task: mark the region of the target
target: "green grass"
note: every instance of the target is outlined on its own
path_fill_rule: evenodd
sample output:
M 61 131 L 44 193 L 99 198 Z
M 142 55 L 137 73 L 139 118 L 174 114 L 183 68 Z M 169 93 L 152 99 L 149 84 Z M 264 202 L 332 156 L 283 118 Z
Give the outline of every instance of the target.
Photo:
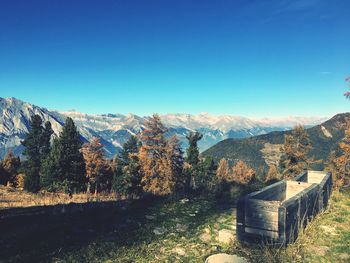
M 235 211 L 231 209 L 226 210 L 220 209 L 214 201 L 198 198 L 193 199 L 188 202 L 182 203 L 178 200 L 162 202 L 145 210 L 146 214 L 155 216 L 155 220 L 147 220 L 138 227 L 127 232 L 123 232 L 120 240 L 107 241 L 106 236 L 102 236 L 98 239 L 85 246 L 62 252 L 51 260 L 58 262 L 79 262 L 83 261 L 96 262 L 204 262 L 205 258 L 214 253 L 223 252 L 240 255 L 253 262 L 350 262 L 350 219 L 349 215 L 350 207 L 350 199 L 349 195 L 336 192 L 332 196 L 328 209 L 320 214 L 310 222 L 294 244 L 289 245 L 287 249 L 253 248 L 243 246 L 236 241 L 228 245 L 219 243 L 216 239 L 220 229 L 231 229 L 234 233 L 235 225 Z M 166 234 L 157 236 L 153 232 L 153 228 L 162 227 L 166 229 Z M 203 241 L 199 238 L 204 232 L 210 235 L 209 241 Z M 189 227 L 186 231 L 181 232 L 176 229 L 177 224 Z
M 277 252 L 274 262 L 333 262 L 337 263 L 344 262 L 350 262 L 350 195 L 345 193 L 333 192 L 328 208 L 313 219 L 299 237 L 295 243 L 290 245 L 287 249 L 283 249 Z M 270 252 L 266 254 L 272 254 Z
M 221 244 L 217 240 L 219 230 L 226 229 L 235 233 L 235 209 L 226 203 L 221 203 L 209 198 L 190 198 L 189 202 L 175 199 L 164 199 L 131 203 L 116 217 L 98 222 L 109 227 L 102 228 L 95 227 L 94 232 L 85 239 L 85 234 L 89 234 L 90 226 L 81 226 L 82 230 L 89 233 L 73 234 L 68 229 L 65 234 L 58 236 L 59 228 L 56 232 L 47 230 L 47 240 L 41 240 L 41 244 L 47 243 L 47 247 L 33 244 L 34 250 L 29 248 L 27 250 L 32 252 L 24 252 L 16 258 L 16 261 L 75 262 L 185 262 L 203 262 L 209 255 L 220 252 L 239 255 L 253 262 L 350 262 L 350 194 L 334 192 L 327 209 L 316 216 L 301 233 L 297 241 L 286 248 L 274 249 L 262 246 L 253 248 L 242 245 L 235 240 L 229 244 Z M 157 227 L 165 230 L 164 234 L 157 235 L 153 232 Z M 70 238 L 76 238 L 75 242 L 69 242 Z M 57 241 L 55 245 L 51 244 L 53 240 Z M 64 241 L 58 241 L 64 236 Z M 67 234 L 72 236 L 67 238 Z

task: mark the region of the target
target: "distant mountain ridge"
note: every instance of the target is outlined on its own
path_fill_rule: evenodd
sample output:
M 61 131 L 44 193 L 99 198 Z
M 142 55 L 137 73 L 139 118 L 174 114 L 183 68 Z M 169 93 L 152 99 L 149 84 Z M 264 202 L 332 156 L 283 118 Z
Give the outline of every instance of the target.
M 240 139 L 234 139 L 230 138 L 222 141 L 216 144 L 203 152 L 201 156 L 213 156 L 217 161 L 224 157 L 232 162 L 234 162 L 241 159 L 257 170 L 266 172 L 270 164 L 278 164 L 281 153 L 281 148 L 284 142 L 284 137 L 286 134 L 290 134 L 291 131 L 276 131 L 267 134 Z M 318 160 L 324 160 L 321 164 L 315 165 L 315 169 L 323 169 L 325 161 L 326 161 L 331 151 L 338 149 L 338 144 L 344 137 L 344 126 L 346 119 L 350 119 L 350 113 L 341 113 L 322 123 L 307 129 L 313 148 L 309 155 L 314 157 Z
M 101 138 L 106 150 L 106 154 L 110 157 L 116 154 L 121 148 L 123 144 L 132 135 L 137 134 L 144 128 L 144 124 L 149 116 L 139 116 L 132 114 L 105 114 L 99 115 L 82 113 L 74 111 L 61 111 L 51 110 L 28 103 L 15 98 L 0 98 L 0 157 L 3 157 L 7 150 L 11 149 L 17 154 L 21 154 L 22 150 L 21 142 L 28 131 L 30 117 L 34 114 L 38 114 L 45 121 L 49 120 L 52 124 L 55 134 L 59 134 L 66 118 L 71 117 L 74 121 L 83 137 L 87 141 L 96 136 Z M 186 146 L 186 135 L 192 131 L 198 131 L 203 134 L 203 138 L 199 144 L 201 150 L 204 150 L 224 139 L 229 138 L 244 138 L 257 135 L 265 134 L 272 131 L 283 131 L 291 129 L 294 125 L 299 124 L 312 126 L 322 122 L 326 118 L 316 117 L 297 117 L 253 119 L 233 115 L 214 116 L 207 113 L 202 113 L 197 115 L 185 114 L 168 114 L 160 115 L 163 122 L 169 129 L 168 136 L 177 135 L 181 142 Z

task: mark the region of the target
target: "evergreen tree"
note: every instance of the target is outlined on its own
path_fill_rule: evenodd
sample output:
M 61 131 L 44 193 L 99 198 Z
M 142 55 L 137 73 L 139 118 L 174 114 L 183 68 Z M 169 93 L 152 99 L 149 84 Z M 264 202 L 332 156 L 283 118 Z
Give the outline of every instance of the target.
M 67 192 L 68 183 L 63 176 L 60 163 L 61 157 L 63 153 L 62 146 L 60 142 L 59 138 L 54 138 L 53 143 L 47 158 L 43 161 L 41 169 L 41 180 L 40 182 L 42 187 L 49 191 L 55 192 L 63 190 Z
M 16 177 L 21 164 L 20 159 L 20 158 L 15 156 L 12 151 L 8 151 L 2 162 L 2 166 L 7 176 L 6 181 L 5 180 L 4 184 L 8 184 L 9 183 L 13 186 L 17 186 Z
M 135 195 L 140 196 L 142 191 L 141 182 L 140 168 L 138 156 L 138 141 L 136 136 L 131 136 L 128 141 L 124 143 L 122 151 L 119 155 L 115 160 L 115 168 L 112 185 L 113 189 L 118 195 L 123 196 Z
M 168 161 L 167 167 L 169 175 L 175 178 L 175 186 L 177 191 L 183 190 L 185 186 L 185 179 L 183 176 L 183 170 L 184 162 L 183 151 L 182 151 L 180 143 L 176 136 L 172 136 L 167 142 L 166 154 L 167 156 L 167 163 Z
M 85 190 L 86 187 L 85 164 L 83 156 L 80 150 L 82 143 L 80 135 L 72 119 L 68 117 L 58 138 L 54 140 L 53 146 L 48 157 L 45 161 L 42 170 L 43 175 L 42 182 L 45 187 L 49 189 L 56 190 L 62 189 L 70 193 L 74 191 L 80 191 Z
M 304 169 L 308 168 L 309 164 L 315 161 L 307 156 L 312 148 L 308 133 L 301 125 L 297 125 L 293 130 L 291 135 L 285 135 L 285 138 L 283 150 L 284 152 L 281 158 L 280 162 L 280 166 L 282 169 L 282 173 L 285 178 L 289 179 L 301 173 Z
M 118 158 L 114 161 L 114 166 L 115 168 L 113 173 L 112 188 L 115 192 L 118 197 L 124 196 L 126 197 L 131 194 L 132 187 L 131 178 L 131 177 L 126 175 L 123 170 L 123 166 Z
M 68 191 L 79 191 L 84 190 L 86 186 L 85 165 L 83 156 L 80 150 L 82 144 L 81 137 L 72 119 L 68 117 L 65 122 L 62 132 L 60 133 L 59 140 L 61 152 L 59 163 L 60 163 L 61 170 L 63 179 L 68 181 Z
M 216 174 L 217 167 L 212 157 L 208 156 L 201 160 L 200 161 L 197 165 L 197 173 L 195 179 L 195 184 L 199 190 L 203 193 L 210 194 L 216 193 L 218 189 L 219 185 L 219 180 Z
M 52 129 L 51 122 L 47 121 L 45 123 L 42 135 L 42 141 L 41 139 L 42 144 L 41 155 L 42 155 L 41 159 L 43 160 L 46 159 L 50 151 L 51 147 L 51 138 L 53 134 L 54 133 Z
M 24 147 L 23 154 L 26 158 L 24 169 L 26 174 L 24 184 L 24 189 L 31 192 L 37 192 L 40 188 L 40 174 L 42 151 L 41 152 L 42 146 L 42 136 L 43 132 L 42 121 L 41 117 L 38 115 L 33 115 L 30 121 L 30 127 L 29 132 L 26 137 L 24 141 L 21 142 Z
M 5 170 L 2 165 L 2 162 L 0 162 L 0 184 L 5 185 L 7 184 L 9 176 L 8 174 Z
M 123 145 L 123 147 L 119 155 L 119 160 L 120 160 L 127 165 L 128 165 L 130 160 L 131 160 L 130 157 L 131 154 L 136 154 L 138 151 L 138 140 L 136 136 L 132 135 Z
M 185 138 L 187 138 L 189 146 L 186 151 L 186 162 L 192 166 L 196 166 L 199 162 L 199 156 L 198 141 L 202 139 L 203 135 L 198 132 L 192 132 Z
M 186 161 L 185 167 L 186 167 L 185 171 L 184 171 L 187 176 L 187 182 L 186 184 L 188 189 L 195 189 L 199 186 L 196 185 L 196 181 L 200 181 L 201 180 L 196 180 L 196 176 L 198 176 L 200 172 L 200 168 L 198 165 L 200 161 L 199 156 L 198 141 L 202 139 L 203 135 L 198 132 L 192 132 L 187 136 L 186 136 L 189 145 L 186 151 L 186 157 L 185 161 Z

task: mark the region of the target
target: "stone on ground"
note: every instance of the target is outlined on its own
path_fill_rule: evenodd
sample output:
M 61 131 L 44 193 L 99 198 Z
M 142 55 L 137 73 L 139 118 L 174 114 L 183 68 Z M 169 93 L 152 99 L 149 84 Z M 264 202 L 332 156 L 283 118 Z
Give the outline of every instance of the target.
M 177 232 L 186 232 L 188 228 L 188 226 L 184 225 L 178 223 L 177 225 L 176 223 L 176 228 Z
M 183 204 L 188 202 L 190 200 L 186 198 L 182 199 L 179 201 Z
M 202 234 L 201 234 L 199 238 L 202 242 L 207 243 L 209 243 L 211 240 L 211 235 L 208 233 L 204 233 Z
M 249 262 L 245 259 L 241 257 L 239 257 L 235 255 L 231 255 L 223 253 L 218 253 L 220 254 L 215 254 L 210 256 L 206 259 L 205 263 L 247 263 Z
M 218 237 L 217 239 L 220 243 L 229 244 L 233 241 L 234 241 L 235 237 L 235 235 L 233 231 L 227 229 L 223 229 L 218 232 Z
M 181 256 L 185 256 L 186 254 L 185 250 L 184 249 L 180 247 L 177 247 L 172 250 L 172 251 L 177 254 Z
M 166 231 L 167 230 L 163 227 L 158 227 L 154 229 L 153 232 L 154 234 L 159 235 L 163 235 Z

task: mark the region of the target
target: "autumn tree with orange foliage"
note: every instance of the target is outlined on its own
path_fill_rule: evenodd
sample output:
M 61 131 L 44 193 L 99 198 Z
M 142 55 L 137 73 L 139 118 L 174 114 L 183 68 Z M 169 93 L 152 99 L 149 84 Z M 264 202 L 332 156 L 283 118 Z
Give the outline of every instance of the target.
M 253 178 L 255 174 L 255 170 L 250 167 L 243 161 L 239 160 L 232 168 L 232 175 L 233 181 L 239 184 L 243 185 L 247 185 Z
M 178 170 L 182 169 L 183 163 L 183 159 L 179 158 L 181 154 L 179 151 L 180 147 L 174 139 L 170 141 L 165 138 L 167 130 L 161 121 L 159 115 L 155 114 L 147 120 L 145 124 L 145 128 L 140 135 L 141 146 L 138 155 L 142 177 L 141 181 L 144 191 L 156 195 L 166 195 L 172 193 L 178 179 Z
M 276 166 L 277 165 L 271 165 L 270 164 L 269 169 L 264 179 L 265 184 L 266 183 L 269 182 L 273 182 L 279 180 L 280 178 L 280 174 L 279 176 L 278 170 Z
M 350 185 L 350 120 L 346 120 L 346 125 L 343 140 L 339 144 L 340 151 L 340 155 L 336 156 L 338 155 L 334 151 L 330 153 L 329 160 L 326 169 L 332 173 L 333 177 L 333 183 L 336 188 L 341 187 L 345 185 Z
M 296 125 L 291 134 L 285 136 L 284 144 L 283 149 L 284 154 L 282 156 L 280 162 L 280 166 L 282 169 L 283 178 L 290 179 L 301 173 L 305 169 L 307 169 L 310 164 L 315 161 L 307 156 L 312 148 L 308 133 L 307 132 L 302 125 Z
M 221 158 L 223 159 L 220 159 L 216 172 L 216 175 L 220 181 L 224 181 L 231 182 L 233 181 L 231 176 L 230 175 L 230 168 L 228 162 L 225 158 Z
M 104 156 L 103 146 L 99 138 L 94 137 L 89 143 L 84 144 L 81 149 L 85 162 L 85 166 L 86 174 L 88 181 L 88 187 L 87 191 L 95 190 L 95 195 L 102 190 L 107 189 L 107 186 L 110 182 L 110 167 L 107 161 Z
M 9 184 L 12 186 L 17 186 L 16 177 L 21 164 L 20 159 L 20 158 L 15 156 L 12 151 L 8 151 L 8 152 L 1 163 L 1 166 L 3 170 L 3 175 L 0 179 L 0 183 L 5 185 Z

